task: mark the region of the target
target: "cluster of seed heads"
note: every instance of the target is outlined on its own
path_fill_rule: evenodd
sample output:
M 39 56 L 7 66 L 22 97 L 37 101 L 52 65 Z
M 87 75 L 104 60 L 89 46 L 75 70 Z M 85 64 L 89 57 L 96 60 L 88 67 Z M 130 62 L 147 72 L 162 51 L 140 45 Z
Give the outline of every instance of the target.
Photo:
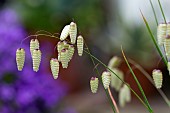
M 119 57 L 115 56 L 113 56 L 110 60 L 108 64 L 109 69 L 110 69 L 115 73 L 113 73 L 109 70 L 103 72 L 101 76 L 102 82 L 105 89 L 107 89 L 111 86 L 113 88 L 118 92 L 119 92 L 119 103 L 121 107 L 124 107 L 125 103 L 130 102 L 131 100 L 131 94 L 130 89 L 126 86 L 128 85 L 123 84 L 121 80 L 125 79 L 124 78 L 124 75 L 122 71 L 119 69 L 118 68 L 119 64 L 120 66 L 121 60 Z M 97 93 L 99 81 L 97 77 L 92 77 L 90 81 L 90 85 L 92 93 Z M 114 75 L 116 74 L 117 76 Z
M 57 80 L 59 72 L 59 68 L 60 62 L 63 68 L 67 68 L 74 54 L 75 49 L 74 46 L 77 39 L 77 45 L 78 55 L 81 56 L 83 55 L 83 51 L 84 41 L 83 37 L 80 34 L 77 38 L 77 27 L 76 23 L 72 22 L 71 21 L 70 25 L 66 25 L 63 29 L 60 36 L 60 40 L 57 44 L 58 58 L 51 58 L 50 62 L 50 66 L 52 74 L 55 80 L 56 78 Z M 40 66 L 42 53 L 41 53 L 38 39 L 31 39 L 30 44 L 30 51 L 32 59 L 33 65 L 33 69 L 36 73 L 38 71 Z M 22 71 L 24 65 L 25 59 L 25 53 L 24 49 L 20 48 L 21 49 L 17 49 L 16 54 L 16 58 L 17 66 L 19 71 Z M 66 38 L 70 37 L 70 41 Z

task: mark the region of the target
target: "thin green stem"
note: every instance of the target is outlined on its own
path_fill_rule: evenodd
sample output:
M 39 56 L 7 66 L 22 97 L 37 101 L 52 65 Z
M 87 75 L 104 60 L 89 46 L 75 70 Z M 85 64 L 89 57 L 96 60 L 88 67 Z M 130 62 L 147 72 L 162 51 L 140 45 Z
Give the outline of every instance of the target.
M 101 61 L 90 53 L 85 50 L 83 51 L 89 55 L 98 62 L 102 65 L 112 73 L 120 80 L 125 84 L 126 84 L 126 85 L 134 94 L 144 106 L 144 107 L 148 108 L 146 104 L 145 103 L 133 89 L 124 81 L 111 69 Z
M 148 0 L 150 1 L 150 5 L 151 5 L 154 16 L 157 26 L 158 26 L 158 22 L 155 10 L 153 5 L 152 0 Z
M 129 64 L 127 59 L 123 51 L 122 46 L 121 47 L 122 54 L 127 65 L 129 69 L 133 76 L 133 77 L 135 80 L 138 86 L 139 90 L 140 90 L 143 97 L 148 108 L 148 111 L 151 113 L 153 113 L 153 111 L 149 103 L 145 94 L 141 85 L 138 80 L 131 67 Z
M 144 74 L 147 79 L 151 82 L 154 87 L 155 87 L 155 85 L 153 79 L 151 77 L 141 66 L 131 59 L 128 59 L 128 61 L 132 64 L 140 71 Z M 157 90 L 160 94 L 168 106 L 170 107 L 170 101 L 163 91 L 160 89 L 155 88 L 157 89 Z
M 164 12 L 161 4 L 160 0 L 158 0 L 159 6 L 161 10 L 162 15 L 164 19 L 164 22 L 167 23 L 166 20 Z
M 165 57 L 163 55 L 157 43 L 153 34 L 147 21 L 142 12 L 141 13 L 142 17 L 146 26 L 148 31 L 155 46 L 159 54 L 163 60 L 166 66 L 167 66 L 167 61 Z
M 104 89 L 110 104 L 114 113 L 116 113 L 116 109 L 112 101 L 110 96 L 109 95 L 108 89 L 107 91 L 104 87 Z M 99 77 L 99 81 L 102 83 L 102 87 L 103 85 L 102 78 L 101 77 L 97 67 L 96 66 L 94 59 L 89 55 L 93 64 L 95 67 L 94 68 L 96 72 Z M 90 51 L 86 43 L 85 44 L 85 45 L 89 54 L 90 54 Z M 117 111 L 117 113 L 118 113 L 118 112 Z

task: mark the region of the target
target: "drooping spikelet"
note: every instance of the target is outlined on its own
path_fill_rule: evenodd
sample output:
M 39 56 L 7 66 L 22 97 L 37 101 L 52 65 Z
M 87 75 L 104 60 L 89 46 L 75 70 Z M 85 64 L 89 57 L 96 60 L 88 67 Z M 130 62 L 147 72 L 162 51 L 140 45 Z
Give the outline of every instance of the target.
M 17 48 L 16 55 L 16 60 L 18 71 L 22 71 L 24 65 L 25 59 L 25 50 L 23 48 L 19 48 L 18 50 Z
M 82 36 L 81 35 L 77 37 L 77 43 L 78 55 L 81 56 L 82 56 L 83 52 L 84 41 Z
M 157 37 L 158 43 L 159 45 L 163 45 L 165 40 L 167 28 L 167 25 L 164 23 L 160 24 L 159 24 L 157 28 Z
M 111 73 L 107 71 L 104 71 L 102 74 L 102 79 L 103 85 L 105 89 L 108 89 L 111 81 Z
M 59 63 L 57 59 L 56 58 L 52 58 L 50 61 L 50 65 L 52 74 L 55 80 L 56 79 L 58 78 L 59 68 Z
M 152 75 L 155 85 L 156 88 L 159 89 L 162 87 L 163 77 L 162 72 L 160 70 L 154 69 L 152 73 Z
M 113 56 L 110 60 L 108 64 L 108 67 L 111 68 L 115 68 L 119 66 L 121 62 L 121 59 L 119 57 L 115 56 Z
M 170 35 L 167 35 L 167 38 L 166 36 L 164 44 L 165 50 L 166 55 L 169 59 L 170 55 Z
M 74 54 L 74 50 L 75 50 L 73 45 L 69 45 L 68 52 L 68 56 L 69 62 L 71 60 Z
M 115 74 L 111 73 L 111 87 L 113 87 L 116 91 L 119 91 L 123 83 L 122 82 L 120 79 L 124 80 L 124 75 L 122 71 L 116 68 L 113 68 L 112 70 Z M 115 74 L 117 74 L 115 75 Z M 116 76 L 116 75 L 118 75 Z M 120 77 L 118 78 L 118 77 Z M 119 78 L 121 78 L 119 79 Z M 118 76 L 118 77 L 117 77 Z
M 97 77 L 92 77 L 90 81 L 90 85 L 92 93 L 97 93 L 99 81 Z
M 68 53 L 68 49 L 65 49 L 61 50 L 61 55 L 60 53 L 61 56 L 60 57 L 62 65 L 63 68 L 67 68 L 68 66 L 68 56 L 67 58 Z
M 42 54 L 40 50 L 39 49 L 35 49 L 33 52 L 32 58 L 33 62 L 33 69 L 36 73 L 39 69 L 39 68 L 41 60 L 41 54 Z
M 170 21 L 167 25 L 167 37 L 169 35 L 170 37 Z
M 39 41 L 36 39 L 31 39 L 30 43 L 30 47 L 31 57 L 33 53 L 33 52 L 35 49 L 39 49 Z
M 120 89 L 119 96 L 119 105 L 122 107 L 124 107 L 126 103 L 131 101 L 131 94 L 130 90 L 127 86 L 127 85 L 124 84 L 122 88 Z
M 70 28 L 69 32 L 72 45 L 73 44 L 75 44 L 77 35 L 77 27 L 76 23 L 72 22 L 70 24 Z
M 64 43 L 60 41 L 57 43 L 57 50 L 59 54 L 64 47 Z
M 63 29 L 60 36 L 60 40 L 62 40 L 62 41 L 66 39 L 68 37 L 70 28 L 70 25 L 66 25 Z

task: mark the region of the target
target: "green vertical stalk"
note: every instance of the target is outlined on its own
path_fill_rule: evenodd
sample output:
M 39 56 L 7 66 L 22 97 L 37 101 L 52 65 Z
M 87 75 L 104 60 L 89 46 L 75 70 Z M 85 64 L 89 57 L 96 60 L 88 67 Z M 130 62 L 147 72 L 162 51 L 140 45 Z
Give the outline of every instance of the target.
M 152 0 L 148 0 L 150 1 L 150 5 L 151 5 L 154 16 L 157 26 L 158 26 L 158 21 L 155 10 L 153 5 Z
M 164 19 L 164 22 L 167 23 L 163 9 L 161 4 L 160 0 L 158 0 L 159 6 L 161 10 L 162 15 Z

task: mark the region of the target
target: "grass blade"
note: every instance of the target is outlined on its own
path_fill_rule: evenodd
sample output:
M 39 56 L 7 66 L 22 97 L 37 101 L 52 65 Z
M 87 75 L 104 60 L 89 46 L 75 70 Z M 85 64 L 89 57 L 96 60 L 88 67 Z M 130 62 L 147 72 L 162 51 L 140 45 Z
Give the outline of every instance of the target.
M 164 12 L 161 4 L 160 0 L 158 0 L 159 6 L 161 10 L 162 15 L 164 19 L 164 22 L 167 23 L 166 20 Z
M 139 82 L 137 78 L 136 77 L 136 76 L 133 71 L 130 65 L 129 64 L 127 59 L 123 51 L 122 46 L 121 47 L 122 54 L 127 65 L 129 69 L 135 80 L 142 95 L 148 108 L 148 111 L 151 113 L 153 113 L 153 111 L 149 103 L 143 90 L 142 87 Z
M 157 43 L 153 34 L 147 21 L 142 12 L 140 11 L 143 19 L 148 31 L 153 42 L 159 54 L 163 60 L 166 66 L 167 66 L 167 60 L 166 59 L 163 55 Z
M 151 5 L 154 16 L 157 26 L 158 26 L 158 21 L 155 10 L 153 5 L 152 0 L 148 0 L 150 1 L 150 5 Z

